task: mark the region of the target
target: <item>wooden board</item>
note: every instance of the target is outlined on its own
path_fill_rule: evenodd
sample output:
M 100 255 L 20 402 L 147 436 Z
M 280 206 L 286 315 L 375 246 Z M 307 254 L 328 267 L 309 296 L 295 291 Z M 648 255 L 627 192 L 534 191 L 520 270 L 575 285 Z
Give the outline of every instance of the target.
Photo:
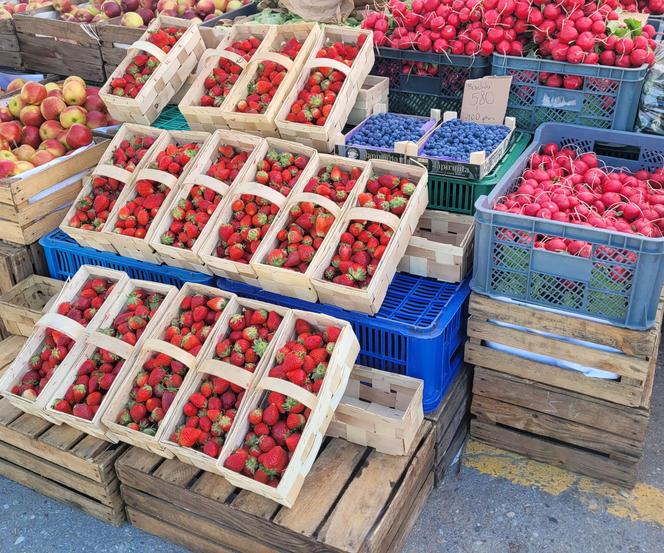
M 0 241 L 0 293 L 4 293 L 10 290 L 14 286 L 32 274 L 48 275 L 48 269 L 42 248 L 38 243 L 34 243 L 29 246 L 24 246 Z
M 114 525 L 121 525 L 124 519 L 124 507 L 119 490 L 119 483 L 115 473 L 114 462 L 127 448 L 121 444 L 110 444 L 67 426 L 56 426 L 42 419 L 23 413 L 11 405 L 5 398 L 0 403 L 0 475 L 29 487 L 56 500 L 78 507 L 94 517 Z
M 139 448 L 132 448 L 117 461 L 117 469 L 130 523 L 195 551 L 215 552 L 232 551 L 258 553 L 278 551 L 299 552 L 398 552 L 403 544 L 433 485 L 432 467 L 434 438 L 431 423 L 424 421 L 408 456 L 392 456 L 336 438 L 327 440 L 307 479 L 293 509 L 288 509 L 263 497 L 235 488 L 221 477 L 182 463 L 175 459 L 167 460 Z
M 639 461 L 643 452 L 650 412 L 647 408 L 623 406 L 533 381 L 482 368 L 476 366 L 473 387 L 471 434 L 482 441 L 591 476 L 626 486 L 634 486 Z

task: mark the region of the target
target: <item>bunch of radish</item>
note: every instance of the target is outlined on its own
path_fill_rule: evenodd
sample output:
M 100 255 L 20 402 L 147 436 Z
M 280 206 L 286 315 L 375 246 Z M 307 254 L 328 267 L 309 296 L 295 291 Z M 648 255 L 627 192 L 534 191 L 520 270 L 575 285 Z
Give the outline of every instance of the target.
M 515 188 L 497 201 L 494 210 L 624 233 L 659 238 L 664 235 L 664 165 L 654 171 L 640 170 L 634 173 L 604 166 L 594 153 L 581 153 L 566 147 L 561 149 L 556 143 L 548 143 L 532 155 Z M 590 243 L 577 240 L 546 236 L 536 236 L 534 246 L 552 251 L 561 252 L 583 257 L 590 257 L 592 247 Z M 516 236 L 504 235 L 501 239 L 522 240 Z
M 534 0 L 408 0 L 389 0 L 382 11 L 367 11 L 361 27 L 373 30 L 375 45 L 403 49 L 415 49 L 419 51 L 474 56 L 489 56 L 494 53 L 519 56 L 535 52 L 538 57 L 578 64 L 599 64 L 628 68 L 654 63 L 655 27 L 629 19 L 623 24 L 614 8 L 618 8 L 618 0 Z M 650 9 L 654 14 L 664 4 L 664 0 L 649 0 Z M 411 69 L 420 74 L 425 73 L 422 67 L 409 65 L 405 70 Z M 434 74 L 435 69 L 427 68 L 427 72 Z M 634 0 L 623 0 L 634 5 Z

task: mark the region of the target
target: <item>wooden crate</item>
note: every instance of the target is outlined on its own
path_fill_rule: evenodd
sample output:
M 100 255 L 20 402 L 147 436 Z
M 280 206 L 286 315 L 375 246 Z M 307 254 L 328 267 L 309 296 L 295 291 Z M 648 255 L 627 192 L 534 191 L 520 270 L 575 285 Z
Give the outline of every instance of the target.
M 440 484 L 464 444 L 469 432 L 471 393 L 473 369 L 469 364 L 463 364 L 458 374 L 449 387 L 445 396 L 436 410 L 425 415 L 426 419 L 433 423 L 435 438 L 435 455 L 433 467 L 436 486 Z
M 0 293 L 5 293 L 28 276 L 33 274 L 44 275 L 48 275 L 48 269 L 43 250 L 38 242 L 25 246 L 0 241 Z
M 41 317 L 44 309 L 51 300 L 60 292 L 64 283 L 58 280 L 36 275 L 31 275 L 0 296 L 0 317 L 7 331 L 11 334 L 28 337 L 32 332 L 36 323 Z
M 0 67 L 15 69 L 22 69 L 22 61 L 20 53 L 20 47 L 14 24 L 13 18 L 0 20 Z
M 150 125 L 159 115 L 195 68 L 205 48 L 198 25 L 191 20 L 162 16 L 158 16 L 148 27 L 139 40 L 128 49 L 125 58 L 111 75 L 98 93 L 104 102 L 111 117 L 120 121 L 132 122 Z M 124 74 L 125 70 L 131 63 L 134 57 L 142 51 L 147 51 L 159 60 L 159 64 L 135 98 L 115 96 L 111 94 L 110 85 L 113 79 Z M 187 29 L 170 51 L 166 53 L 148 41 L 149 33 L 163 26 L 173 26 Z
M 0 179 L 0 235 L 4 240 L 24 245 L 31 244 L 58 226 L 67 212 L 70 204 L 80 192 L 83 182 L 83 178 L 89 169 L 96 165 L 108 144 L 107 140 L 95 138 L 95 144 L 76 153 L 59 158 L 41 168 L 36 168 L 23 175 Z M 50 188 L 65 181 L 66 185 L 50 193 L 46 193 Z M 40 199 L 33 200 L 39 193 Z
M 651 330 L 639 331 L 617 327 L 607 323 L 593 321 L 510 302 L 504 302 L 474 293 L 470 296 L 468 330 L 469 340 L 466 345 L 465 361 L 478 366 L 603 400 L 631 407 L 648 407 L 650 395 L 649 382 L 652 377 L 652 361 L 657 355 L 657 344 L 661 328 L 662 304 L 659 309 L 656 325 Z M 579 371 L 558 367 L 549 362 L 527 358 L 512 351 L 499 350 L 487 346 L 486 341 L 508 348 L 515 348 L 564 362 L 572 363 L 617 374 L 620 379 L 614 380 L 589 377 Z M 578 340 L 574 344 L 569 339 Z
M 356 365 L 351 374 L 347 388 L 335 412 L 334 418 L 327 431 L 328 436 L 339 437 L 360 445 L 374 447 L 378 452 L 394 455 L 404 455 L 408 453 L 424 418 L 422 406 L 422 397 L 424 384 L 422 380 Z
M 476 367 L 473 388 L 471 432 L 472 436 L 493 446 L 513 451 L 532 458 L 622 486 L 633 487 L 637 480 L 638 465 L 643 452 L 650 412 L 649 407 L 629 407 L 500 372 Z M 652 358 L 653 375 L 656 358 Z M 649 398 L 652 387 L 649 385 L 647 394 Z
M 347 121 L 347 125 L 358 125 L 368 117 L 375 114 L 388 111 L 389 83 L 389 77 L 382 77 L 369 74 L 366 78 L 359 91 L 357 98 L 349 115 Z
M 61 75 L 77 75 L 85 80 L 100 83 L 104 81 L 106 77 L 103 66 L 99 42 L 94 33 L 95 24 L 84 25 L 77 22 L 65 21 L 60 18 L 58 12 L 51 7 L 47 7 L 21 14 L 14 15 L 15 26 L 20 48 L 23 66 L 29 70 L 46 73 L 53 73 Z
M 404 255 L 399 263 L 398 270 L 404 272 L 448 282 L 461 282 L 472 267 L 474 244 L 474 218 L 471 216 L 432 210 L 426 210 L 420 218 L 417 228 L 410 240 Z
M 108 443 L 66 426 L 55 426 L 45 420 L 23 413 L 14 407 L 5 399 L 0 399 L 0 475 L 63 503 L 82 509 L 86 513 L 114 526 L 120 526 L 125 519 L 124 506 L 114 464 L 126 449 L 125 445 Z
M 135 448 L 128 451 L 116 464 L 129 521 L 135 526 L 197 552 L 229 552 L 264 553 L 280 551 L 297 552 L 396 553 L 400 551 L 432 488 L 433 438 L 430 423 L 424 422 L 408 456 L 391 456 L 339 439 L 329 439 L 315 463 L 293 508 L 287 509 L 263 497 L 235 488 L 221 477 L 174 460 L 164 460 L 157 456 Z
M 322 152 L 332 152 L 352 110 L 360 90 L 374 63 L 373 41 L 371 33 L 360 29 L 330 25 L 326 25 L 313 46 L 311 54 L 305 63 L 289 94 L 284 98 L 283 104 L 276 116 L 276 126 L 281 137 L 313 147 Z M 345 74 L 346 78 L 337 96 L 327 120 L 323 126 L 308 125 L 291 122 L 286 119 L 290 109 L 309 78 L 311 71 L 318 67 L 329 67 Z M 351 67 L 332 59 L 316 57 L 318 52 L 329 41 L 340 41 L 357 43 L 361 35 L 366 37 L 365 43 L 359 49 L 358 54 Z
M 10 335 L 2 340 L 0 343 L 0 379 L 6 368 L 8 368 L 20 351 L 27 339 L 23 336 Z

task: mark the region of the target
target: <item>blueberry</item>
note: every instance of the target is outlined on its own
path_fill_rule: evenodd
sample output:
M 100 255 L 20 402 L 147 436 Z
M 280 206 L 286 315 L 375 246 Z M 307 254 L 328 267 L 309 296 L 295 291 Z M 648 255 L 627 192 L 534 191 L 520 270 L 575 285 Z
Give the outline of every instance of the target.
M 366 120 L 362 126 L 347 139 L 347 144 L 388 149 L 393 149 L 394 142 L 401 141 L 419 141 L 424 134 L 425 121 L 420 118 L 398 114 L 388 113 L 383 113 L 372 116 Z
M 442 124 L 429 138 L 423 146 L 422 152 L 425 156 L 450 158 L 460 161 L 468 162 L 471 153 L 484 150 L 488 156 L 504 139 L 509 133 L 509 129 L 501 125 L 481 125 L 474 123 L 464 122 L 458 119 L 454 119 Z

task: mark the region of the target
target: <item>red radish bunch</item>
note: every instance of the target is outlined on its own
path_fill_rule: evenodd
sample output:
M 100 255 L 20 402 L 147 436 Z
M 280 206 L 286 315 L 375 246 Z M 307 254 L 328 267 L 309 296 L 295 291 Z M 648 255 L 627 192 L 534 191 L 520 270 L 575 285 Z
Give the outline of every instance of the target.
M 122 311 L 116 316 L 110 328 L 102 329 L 101 332 L 117 338 L 131 345 L 135 345 L 143 333 L 147 325 L 152 319 L 166 296 L 158 293 L 136 288 L 129 293 Z
M 199 353 L 209 334 L 214 324 L 219 318 L 228 303 L 227 299 L 223 297 L 213 297 L 195 293 L 182 298 L 177 317 L 171 321 L 164 334 L 164 339 L 174 345 L 194 355 Z
M 253 310 L 242 306 L 240 312 L 233 315 L 229 321 L 229 327 L 226 333 L 216 344 L 214 358 L 241 368 L 253 373 L 282 321 L 282 316 L 275 311 L 268 311 L 264 309 Z
M 134 171 L 136 167 L 143 158 L 149 149 L 154 143 L 156 139 L 151 136 L 134 135 L 131 139 L 124 139 L 117 148 L 112 152 L 112 165 L 122 168 L 130 172 Z
M 159 210 L 170 191 L 169 187 L 164 184 L 145 179 L 139 179 L 134 186 L 136 195 L 118 210 L 118 218 L 115 224 L 114 232 L 120 234 L 137 238 L 144 238 Z M 151 168 L 167 172 L 178 177 L 192 158 L 196 155 L 201 144 L 193 143 L 181 145 L 170 144 L 158 154 L 155 162 L 151 164 Z
M 304 88 L 300 91 L 287 116 L 288 121 L 304 124 L 321 126 L 325 124 L 345 80 L 345 75 L 340 71 L 326 67 L 318 67 L 311 70 L 309 78 L 306 82 Z M 357 44 L 341 42 L 336 42 L 327 45 L 317 52 L 316 58 L 334 59 L 351 67 L 361 47 L 365 43 L 366 35 L 360 35 Z
M 302 171 L 310 159 L 302 155 L 298 155 L 288 152 L 280 152 L 276 149 L 272 149 L 266 154 L 265 158 L 257 163 L 257 171 L 255 177 L 256 182 L 279 191 L 282 195 L 287 196 L 297 181 Z
M 75 344 L 73 340 L 57 330 L 46 328 L 45 338 L 35 354 L 30 357 L 27 370 L 21 377 L 19 383 L 11 388 L 10 392 L 25 399 L 34 401 L 52 377 L 55 370 L 62 362 Z
M 64 398 L 56 398 L 51 407 L 57 411 L 68 414 L 87 420 L 92 420 L 106 396 L 122 367 L 125 360 L 102 348 L 97 348 L 89 359 L 85 359 L 78 368 L 76 381 L 66 390 Z
M 252 410 L 248 416 L 250 428 L 244 438 L 242 447 L 235 450 L 224 462 L 224 467 L 230 470 L 244 475 L 268 486 L 277 487 L 293 453 L 296 448 L 311 411 L 296 400 L 276 392 L 269 392 L 264 399 L 263 406 Z
M 59 304 L 57 308 L 57 313 L 65 316 L 77 322 L 83 326 L 87 326 L 92 319 L 96 314 L 97 310 L 102 306 L 112 291 L 115 285 L 112 281 L 102 278 L 90 278 L 84 285 L 77 297 L 70 301 L 65 301 Z
M 305 273 L 335 220 L 334 216 L 324 208 L 310 202 L 301 202 L 290 208 L 288 222 L 285 228 L 281 229 L 277 236 L 278 246 L 267 255 L 265 261 L 268 265 L 287 268 L 301 273 Z
M 76 212 L 69 220 L 68 225 L 75 228 L 79 228 L 86 230 L 100 232 L 102 228 L 115 204 L 118 197 L 124 186 L 123 182 L 112 178 L 101 176 L 93 176 L 91 182 L 92 187 L 89 193 L 76 203 Z
M 613 8 L 622 7 L 623 11 L 648 13 L 655 15 L 660 15 L 664 14 L 664 2 L 661 0 L 606 0 L 604 1 Z
M 158 59 L 151 55 L 142 53 L 135 56 L 128 66 L 124 69 L 124 74 L 111 80 L 110 89 L 111 94 L 118 96 L 126 96 L 134 98 L 139 94 L 144 85 L 148 80 L 159 64 Z M 167 27 L 151 32 L 148 38 L 149 42 L 155 45 L 165 52 L 168 53 L 185 31 L 175 27 Z
M 351 168 L 350 173 L 344 170 L 340 165 L 330 164 L 320 169 L 316 177 L 312 177 L 304 188 L 304 192 L 312 192 L 328 198 L 335 202 L 340 206 L 344 204 L 348 196 L 353 189 L 363 170 L 355 166 Z
M 287 73 L 287 69 L 280 64 L 270 60 L 264 60 L 259 64 L 255 76 L 247 86 L 247 96 L 236 104 L 236 111 L 244 113 L 259 114 L 264 113 L 267 109 Z M 304 43 L 292 38 L 283 45 L 279 52 L 292 60 L 296 58 L 303 44 Z
M 538 153 L 534 153 L 515 190 L 497 201 L 495 210 L 619 232 L 660 238 L 664 231 L 664 166 L 652 172 L 641 170 L 634 173 L 601 167 L 596 155 L 592 153 L 582 153 L 550 143 L 543 146 Z M 566 252 L 572 255 L 590 257 L 591 245 L 587 242 L 542 236 L 537 238 L 536 247 L 541 247 L 551 251 Z
M 206 107 L 214 106 L 219 107 L 223 102 L 242 72 L 241 66 L 224 57 L 220 57 L 217 65 L 206 78 L 204 82 L 204 87 L 205 91 L 200 100 L 200 105 Z M 241 56 L 248 62 L 256 51 L 262 40 L 259 38 L 252 36 L 244 40 L 237 41 L 224 49 Z
M 393 175 L 374 175 L 368 181 L 364 192 L 358 194 L 358 205 L 361 207 L 366 207 L 378 209 L 392 213 L 397 216 L 401 216 L 406 209 L 409 199 L 416 189 L 416 184 L 404 177 L 400 177 Z
M 303 319 L 296 319 L 295 324 L 295 338 L 290 340 L 280 348 L 275 357 L 275 365 L 269 370 L 269 376 L 289 381 L 315 394 L 319 392 L 326 374 L 329 360 L 333 352 L 341 330 L 337 327 L 329 326 L 322 330 L 317 329 Z
M 393 234 L 393 230 L 385 224 L 368 221 L 352 221 L 345 232 L 341 236 L 340 242 L 330 264 L 324 271 L 324 279 L 341 285 L 359 288 L 366 288 L 370 283 L 378 265 Z
M 182 447 L 191 448 L 213 458 L 218 458 L 226 437 L 230 430 L 245 393 L 245 389 L 222 378 L 211 375 L 205 375 L 197 391 L 190 396 L 188 402 L 183 406 L 182 413 L 184 421 L 172 434 L 168 440 Z
M 583 88 L 584 81 L 583 78 L 577 75 L 562 75 L 555 73 L 541 72 L 539 75 L 540 84 L 551 87 L 568 89 L 573 90 L 579 90 Z
M 171 406 L 188 370 L 184 364 L 162 353 L 154 353 L 144 363 L 141 370 L 134 379 L 130 396 L 124 407 L 117 416 L 117 423 L 130 429 L 144 433 L 151 436 L 155 435 L 161 422 Z
M 232 213 L 230 222 L 223 223 L 218 229 L 219 242 L 216 248 L 216 257 L 233 261 L 243 264 L 248 264 L 257 249 L 279 210 L 278 206 L 261 197 L 247 194 L 243 194 L 232 202 L 231 207 Z

